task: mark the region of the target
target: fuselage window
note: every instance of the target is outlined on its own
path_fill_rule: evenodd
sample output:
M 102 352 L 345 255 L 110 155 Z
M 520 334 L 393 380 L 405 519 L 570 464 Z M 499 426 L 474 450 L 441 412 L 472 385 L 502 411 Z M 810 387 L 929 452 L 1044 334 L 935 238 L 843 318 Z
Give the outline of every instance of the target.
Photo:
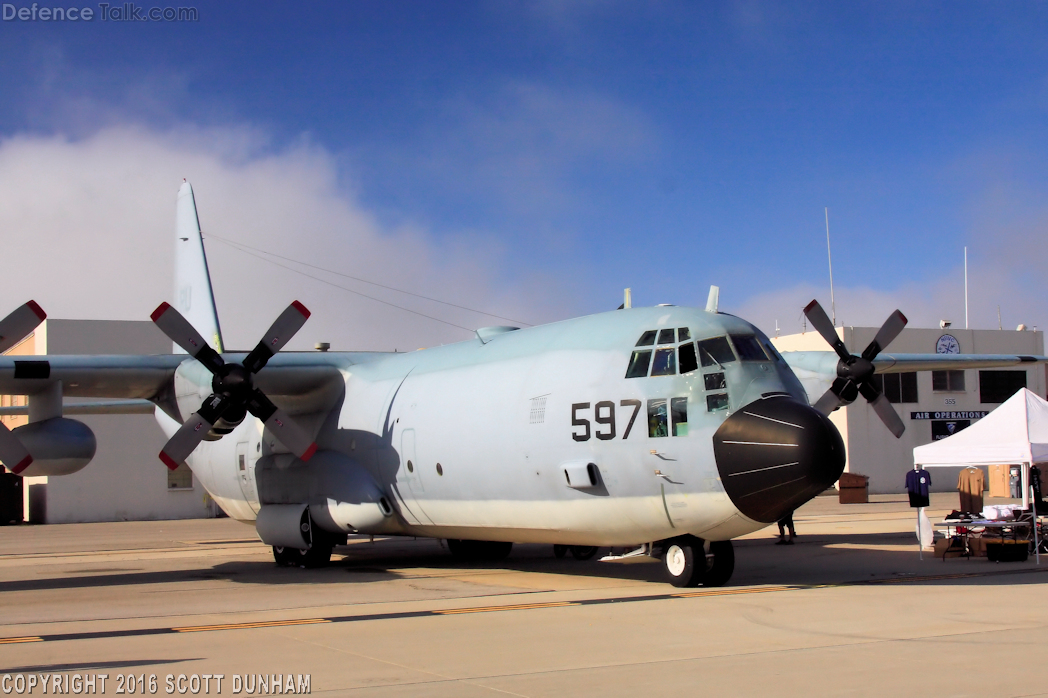
M 649 346 L 654 345 L 656 336 L 656 331 L 651 330 L 643 333 L 638 341 L 635 346 Z
M 679 367 L 681 375 L 689 373 L 697 369 L 698 367 L 694 344 L 690 342 L 679 346 Z
M 675 335 L 674 331 L 671 327 L 670 329 L 664 329 L 659 332 L 658 343 L 659 345 L 667 344 L 671 344 L 675 343 Z
M 677 397 L 670 400 L 672 424 L 672 430 L 673 436 L 687 436 L 688 432 L 687 407 L 687 397 Z
M 648 425 L 649 437 L 665 437 L 669 435 L 667 413 L 667 399 L 650 399 L 648 402 Z
M 725 373 L 721 372 L 715 372 L 704 375 L 704 386 L 707 391 L 718 390 L 722 390 L 726 389 Z
M 658 349 L 657 348 L 652 366 L 651 376 L 676 375 L 676 361 L 675 354 L 676 352 L 674 348 Z
M 651 357 L 652 351 L 648 350 L 644 351 L 633 351 L 627 372 L 626 378 L 630 378 L 643 377 L 647 376 L 648 369 Z
M 732 335 L 731 338 L 742 361 L 767 361 L 768 357 L 754 336 L 750 335 Z
M 678 328 L 678 341 L 682 342 L 687 341 L 691 339 L 690 332 L 689 328 Z
M 727 410 L 728 408 L 728 398 L 727 394 L 721 393 L 707 395 L 707 409 L 711 412 Z
M 726 337 L 717 337 L 698 342 L 698 351 L 702 367 L 718 365 L 722 365 L 736 360 Z

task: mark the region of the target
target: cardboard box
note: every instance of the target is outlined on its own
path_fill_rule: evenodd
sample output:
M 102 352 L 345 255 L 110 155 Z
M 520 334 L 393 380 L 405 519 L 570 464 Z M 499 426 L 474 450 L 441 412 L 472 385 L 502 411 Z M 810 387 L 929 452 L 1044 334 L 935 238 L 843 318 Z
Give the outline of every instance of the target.
M 964 552 L 952 537 L 946 537 L 935 541 L 934 552 L 937 557 L 959 557 L 964 556 Z M 954 546 L 951 551 L 951 544 Z
M 839 503 L 843 504 L 864 503 L 868 503 L 868 486 L 866 487 L 842 487 L 839 491 Z

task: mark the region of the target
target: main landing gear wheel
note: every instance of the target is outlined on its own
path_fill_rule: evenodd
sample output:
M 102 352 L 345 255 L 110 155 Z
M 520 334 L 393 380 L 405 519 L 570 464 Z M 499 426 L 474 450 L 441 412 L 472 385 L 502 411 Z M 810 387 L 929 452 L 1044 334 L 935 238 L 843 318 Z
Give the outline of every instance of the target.
M 315 545 L 307 550 L 273 546 L 273 553 L 275 561 L 278 566 L 290 566 L 310 568 L 316 568 L 323 567 L 329 564 L 332 553 L 332 547 L 321 545 Z
M 703 586 L 708 587 L 722 586 L 727 583 L 733 574 L 734 566 L 734 552 L 732 542 L 730 540 L 712 542 L 710 548 L 712 559 L 707 558 L 707 567 L 702 582 Z
M 663 560 L 667 576 L 671 584 L 678 587 L 693 587 L 701 584 L 707 587 L 723 586 L 730 578 L 734 569 L 734 553 L 731 541 L 711 542 L 709 556 L 705 553 L 703 540 L 688 536 L 667 541 Z
M 570 550 L 572 555 L 576 560 L 583 561 L 592 559 L 596 555 L 598 548 L 594 546 L 571 546 Z
M 497 561 L 508 557 L 512 549 L 513 544 L 508 542 L 447 539 L 448 548 L 454 558 L 464 561 Z

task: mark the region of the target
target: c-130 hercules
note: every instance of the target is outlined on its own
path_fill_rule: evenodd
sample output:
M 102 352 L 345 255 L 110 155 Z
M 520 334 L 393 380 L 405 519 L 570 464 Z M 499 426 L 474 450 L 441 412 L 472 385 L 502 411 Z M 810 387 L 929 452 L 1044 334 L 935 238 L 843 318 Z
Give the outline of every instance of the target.
M 663 560 L 667 577 L 675 586 L 723 585 L 734 571 L 733 538 L 761 529 L 831 486 L 843 472 L 846 455 L 841 437 L 826 415 L 862 395 L 897 437 L 905 427 L 872 379 L 875 374 L 1047 362 L 1046 356 L 882 354 L 907 323 L 896 310 L 861 355 L 849 354 L 822 308 L 814 300 L 804 312 L 834 352 L 778 352 L 764 333 L 743 319 L 717 311 L 714 291 L 706 309 L 665 306 L 623 309 L 530 328 L 482 327 L 470 341 L 408 353 L 327 352 L 278 353 L 310 315 L 297 300 L 283 313 L 257 347 L 248 354 L 223 352 L 192 187 L 184 182 L 176 199 L 176 308 L 164 302 L 151 317 L 184 353 L 158 356 L 94 356 L 0 357 L 0 394 L 28 394 L 29 423 L 10 432 L 0 424 L 0 461 L 21 475 L 63 475 L 85 467 L 95 452 L 95 437 L 84 424 L 63 416 L 62 397 L 148 400 L 169 440 L 159 457 L 171 468 L 185 462 L 225 513 L 253 526 L 281 564 L 322 565 L 349 533 L 445 538 L 453 555 L 491 559 L 507 555 L 513 542 L 548 543 L 584 558 L 600 546 L 627 547 Z M 31 301 L 0 322 L 0 351 L 7 350 L 44 320 L 44 312 Z M 813 405 L 799 377 L 816 392 Z

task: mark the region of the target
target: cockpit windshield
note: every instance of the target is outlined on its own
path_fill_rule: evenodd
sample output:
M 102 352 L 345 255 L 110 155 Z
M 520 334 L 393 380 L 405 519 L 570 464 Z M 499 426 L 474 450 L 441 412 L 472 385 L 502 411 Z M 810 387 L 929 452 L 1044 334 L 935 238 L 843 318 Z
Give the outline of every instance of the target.
M 700 362 L 703 367 L 726 364 L 736 360 L 729 344 L 725 337 L 717 337 L 697 342 L 700 358 Z
M 768 357 L 754 335 L 731 335 L 731 338 L 742 361 L 768 361 Z

